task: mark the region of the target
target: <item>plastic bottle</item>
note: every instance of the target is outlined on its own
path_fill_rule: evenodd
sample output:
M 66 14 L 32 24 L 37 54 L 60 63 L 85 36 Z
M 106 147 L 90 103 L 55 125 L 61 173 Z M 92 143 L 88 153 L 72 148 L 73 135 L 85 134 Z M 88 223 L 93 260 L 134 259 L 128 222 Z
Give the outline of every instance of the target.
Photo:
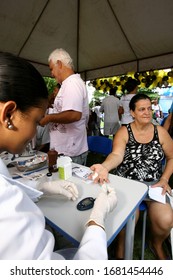
M 61 179 L 62 179 L 66 180 L 72 176 L 72 159 L 70 157 L 66 156 L 62 156 L 57 159 L 57 166 L 60 180 Z
M 56 161 L 57 163 L 58 152 L 54 149 L 56 148 L 52 148 L 48 151 L 47 155 L 48 153 L 48 169 L 50 173 L 58 171 L 57 170 L 57 166 Z

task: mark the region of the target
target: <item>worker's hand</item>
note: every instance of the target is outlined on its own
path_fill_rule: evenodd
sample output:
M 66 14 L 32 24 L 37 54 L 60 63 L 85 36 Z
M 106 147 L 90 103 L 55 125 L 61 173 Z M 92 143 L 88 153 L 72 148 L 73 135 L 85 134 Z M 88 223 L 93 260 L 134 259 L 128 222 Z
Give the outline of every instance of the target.
M 78 192 L 77 188 L 75 184 L 69 181 L 63 180 L 56 180 L 54 181 L 53 181 L 41 183 L 39 185 L 37 188 L 38 189 L 44 193 L 47 194 L 61 194 L 65 196 L 70 200 L 71 200 L 75 201 L 78 197 Z
M 92 221 L 96 222 L 95 223 L 103 228 L 104 228 L 104 221 L 108 213 L 110 212 L 116 207 L 117 203 L 117 198 L 115 190 L 109 186 L 105 183 L 102 185 L 102 189 L 94 203 L 94 206 L 92 211 L 88 222 L 87 223 L 87 224 Z

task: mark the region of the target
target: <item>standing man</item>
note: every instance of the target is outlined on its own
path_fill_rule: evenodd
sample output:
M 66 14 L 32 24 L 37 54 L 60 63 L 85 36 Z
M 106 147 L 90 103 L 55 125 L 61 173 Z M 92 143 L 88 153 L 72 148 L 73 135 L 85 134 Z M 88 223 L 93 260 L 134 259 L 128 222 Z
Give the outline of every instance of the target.
M 125 125 L 134 121 L 134 120 L 130 112 L 130 110 L 129 105 L 130 101 L 135 94 L 137 94 L 138 88 L 138 81 L 135 79 L 130 78 L 125 84 L 125 86 L 126 94 L 122 95 L 121 99 L 120 99 L 119 116 L 120 114 L 121 125 Z
M 47 115 L 41 120 L 40 125 L 44 126 L 49 122 L 50 132 L 50 148 L 55 148 L 57 152 L 71 157 L 73 162 L 84 165 L 86 164 L 87 156 L 88 152 L 87 137 L 87 133 L 86 129 L 89 117 L 89 112 L 88 97 L 86 87 L 84 83 L 79 74 L 74 74 L 74 68 L 72 59 L 66 51 L 62 49 L 55 49 L 50 55 L 48 59 L 49 63 L 49 67 L 52 75 L 61 86 L 57 96 L 56 96 L 54 101 L 52 113 Z
M 113 135 L 114 136 L 117 131 L 120 127 L 119 114 L 118 112 L 120 103 L 118 98 L 116 97 L 115 96 L 116 90 L 113 88 L 111 88 L 110 91 L 110 95 L 104 99 L 102 103 L 100 108 L 100 112 L 104 113 L 104 135 L 107 137 L 109 137 L 109 135 Z

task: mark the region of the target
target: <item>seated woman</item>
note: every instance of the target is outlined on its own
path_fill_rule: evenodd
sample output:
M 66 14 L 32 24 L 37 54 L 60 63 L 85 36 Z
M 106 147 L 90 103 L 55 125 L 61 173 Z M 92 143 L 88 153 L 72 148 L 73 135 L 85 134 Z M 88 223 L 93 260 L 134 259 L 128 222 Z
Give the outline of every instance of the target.
M 129 179 L 141 181 L 153 187 L 161 186 L 163 189 L 162 194 L 171 193 L 171 189 L 167 182 L 173 172 L 173 142 L 168 132 L 162 126 L 156 126 L 151 123 L 152 117 L 152 107 L 150 98 L 144 94 L 136 94 L 131 100 L 129 105 L 134 121 L 131 123 L 121 127 L 114 138 L 113 145 L 113 150 L 102 164 L 95 164 L 90 167 L 98 176 L 96 177 L 95 182 L 99 182 L 108 181 L 108 172 L 116 168 L 116 174 Z M 167 257 L 163 247 L 164 240 L 169 236 L 171 228 L 173 227 L 173 211 L 168 203 L 164 204 L 151 200 L 147 201 L 148 207 L 148 216 L 150 220 L 151 230 L 151 237 L 150 244 L 158 259 L 166 259 Z M 116 256 L 119 260 L 124 257 L 124 230 L 122 230 L 119 235 L 117 241 Z M 165 155 L 166 163 L 164 171 L 162 171 L 162 160 Z M 136 216 L 136 222 L 139 216 L 139 210 Z

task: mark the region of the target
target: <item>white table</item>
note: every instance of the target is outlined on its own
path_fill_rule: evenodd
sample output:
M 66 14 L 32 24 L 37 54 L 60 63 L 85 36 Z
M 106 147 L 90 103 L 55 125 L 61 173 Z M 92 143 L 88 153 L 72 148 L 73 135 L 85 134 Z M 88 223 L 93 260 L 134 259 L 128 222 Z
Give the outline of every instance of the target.
M 88 184 L 77 177 L 72 176 L 69 180 L 76 184 L 79 191 L 79 198 L 75 202 L 69 201 L 64 196 L 43 196 L 36 205 L 40 208 L 50 224 L 53 227 L 61 233 L 76 246 L 78 246 L 81 240 L 85 230 L 85 224 L 89 218 L 91 210 L 84 211 L 80 211 L 76 209 L 77 204 L 80 200 L 89 196 L 96 198 L 100 190 L 100 185 L 92 183 Z M 109 213 L 108 217 L 106 218 L 105 225 L 107 237 L 107 245 L 109 246 L 114 239 L 124 226 L 126 225 L 126 230 L 125 259 L 133 259 L 133 251 L 134 237 L 135 221 L 134 214 L 136 209 L 145 197 L 147 195 L 148 187 L 144 184 L 110 174 L 109 177 L 111 186 L 115 188 L 119 202 L 113 212 Z M 54 173 L 52 179 L 58 178 L 58 173 Z
M 88 183 L 73 175 L 69 180 L 76 184 L 79 192 L 79 197 L 75 202 L 67 200 L 64 196 L 59 195 L 49 196 L 44 195 L 37 203 L 38 207 L 41 209 L 49 224 L 54 228 L 61 233 L 76 246 L 78 246 L 81 240 L 85 230 L 85 224 L 89 218 L 90 214 L 92 210 L 82 211 L 77 210 L 76 206 L 80 200 L 89 196 L 96 198 L 100 190 L 100 186 L 98 184 Z M 148 187 L 145 184 L 110 174 L 109 173 L 110 185 L 115 188 L 117 195 L 118 203 L 113 212 L 109 213 L 106 219 L 105 224 L 107 239 L 107 245 L 108 247 L 124 226 L 126 226 L 125 255 L 125 259 L 133 259 L 134 232 L 135 228 L 135 219 L 134 217 L 135 211 L 139 205 L 146 196 L 148 191 Z M 58 179 L 58 172 L 54 173 L 52 177 L 47 177 L 46 175 L 39 180 L 52 180 Z M 38 172 L 45 174 L 48 172 L 47 168 Z M 9 168 L 10 173 L 13 174 L 16 168 Z M 26 183 L 27 179 L 21 178 L 19 180 Z M 73 164 L 73 166 L 80 166 L 76 164 Z M 81 168 L 87 168 L 86 166 Z M 28 185 L 32 185 L 32 183 Z

